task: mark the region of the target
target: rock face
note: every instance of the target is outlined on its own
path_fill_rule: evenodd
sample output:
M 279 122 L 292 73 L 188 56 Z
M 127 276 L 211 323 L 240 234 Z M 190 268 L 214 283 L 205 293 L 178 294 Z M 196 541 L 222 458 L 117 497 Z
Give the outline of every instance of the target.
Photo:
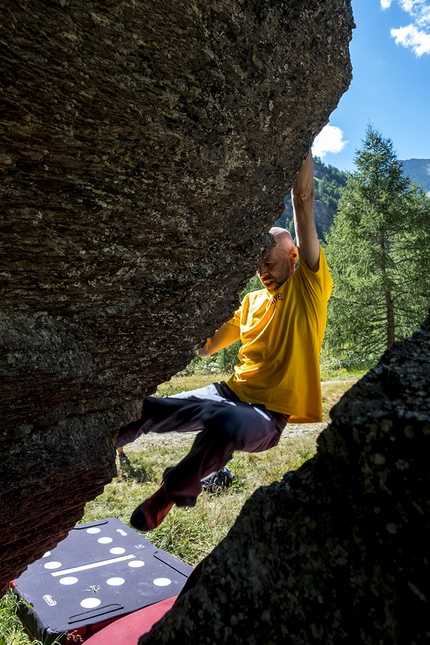
M 272 244 L 266 232 L 282 210 L 282 198 L 292 185 L 313 138 L 325 124 L 351 79 L 348 45 L 353 25 L 349 0 L 216 0 L 202 3 L 191 0 L 61 0 L 57 2 L 3 0 L 0 10 L 0 63 L 2 68 L 0 162 L 2 190 L 1 349 L 1 529 L 3 585 L 65 536 L 82 515 L 85 502 L 98 494 L 115 473 L 114 431 L 137 416 L 141 399 L 187 364 L 197 348 L 237 307 L 237 294 L 254 271 L 259 258 Z
M 430 477 L 430 323 L 429 319 L 411 338 L 393 346 L 382 358 L 378 366 L 347 392 L 331 413 L 332 421 L 319 437 L 317 455 L 295 472 L 286 473 L 282 481 L 258 490 L 247 503 L 227 537 L 198 567 L 187 582 L 188 587 L 159 626 L 139 640 L 139 645 L 186 642 L 191 644 L 232 643 L 251 645 L 262 643 L 284 643 L 302 645 L 310 643 L 423 644 L 430 641 L 430 622 L 428 604 L 430 597 L 429 545 Z

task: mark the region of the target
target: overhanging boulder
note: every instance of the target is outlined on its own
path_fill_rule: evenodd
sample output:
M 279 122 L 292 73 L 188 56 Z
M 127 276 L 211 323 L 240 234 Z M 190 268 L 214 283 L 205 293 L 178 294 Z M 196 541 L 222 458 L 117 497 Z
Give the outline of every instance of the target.
M 350 3 L 344 0 L 234 1 L 123 0 L 3 1 L 0 11 L 0 62 L 2 69 L 0 160 L 3 229 L 0 337 L 2 350 L 0 525 L 2 540 L 2 586 L 61 539 L 81 517 L 85 502 L 98 494 L 115 473 L 113 436 L 119 427 L 137 416 L 141 398 L 186 365 L 196 349 L 237 307 L 237 293 L 255 270 L 256 262 L 271 243 L 266 231 L 282 211 L 282 198 L 290 188 L 316 134 L 322 129 L 352 78 L 348 47 L 353 25 Z

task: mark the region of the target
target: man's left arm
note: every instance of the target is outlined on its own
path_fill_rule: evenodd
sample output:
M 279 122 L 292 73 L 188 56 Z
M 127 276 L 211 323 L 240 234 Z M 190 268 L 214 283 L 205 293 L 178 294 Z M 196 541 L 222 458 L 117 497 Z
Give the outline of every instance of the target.
M 296 235 L 296 242 L 299 249 L 300 259 L 305 262 L 311 271 L 317 272 L 319 268 L 320 246 L 316 230 L 314 215 L 314 184 L 312 155 L 310 151 L 301 169 L 292 190 L 292 200 L 294 215 L 294 220 Z

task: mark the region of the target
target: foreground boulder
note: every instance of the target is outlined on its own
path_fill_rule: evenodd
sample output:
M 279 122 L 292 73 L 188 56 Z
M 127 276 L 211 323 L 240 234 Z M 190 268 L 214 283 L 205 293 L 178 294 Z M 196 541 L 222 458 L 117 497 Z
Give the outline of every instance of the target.
M 227 537 L 199 566 L 188 581 L 188 589 L 158 626 L 139 640 L 139 645 L 155 645 L 178 642 L 256 645 L 260 643 L 323 644 L 360 643 L 371 645 L 427 644 L 430 639 L 430 572 L 429 568 L 430 512 L 430 323 L 430 318 L 412 338 L 396 344 L 383 356 L 378 366 L 347 392 L 331 412 L 332 421 L 319 437 L 317 455 L 295 472 L 287 473 L 282 481 L 258 490 L 247 503 Z
M 3 243 L 2 250 L 0 340 L 2 351 L 0 525 L 2 540 L 1 573 L 3 586 L 65 535 L 82 516 L 85 502 L 98 494 L 115 473 L 114 430 L 138 416 L 141 399 L 187 364 L 196 349 L 237 308 L 237 294 L 255 270 L 258 258 L 271 246 L 267 230 L 282 211 L 282 199 L 291 186 L 315 136 L 325 124 L 352 79 L 348 48 L 353 22 L 348 0 L 220 1 L 197 3 L 191 0 L 86 1 L 3 0 L 0 11 L 0 62 L 2 71 L 0 155 Z

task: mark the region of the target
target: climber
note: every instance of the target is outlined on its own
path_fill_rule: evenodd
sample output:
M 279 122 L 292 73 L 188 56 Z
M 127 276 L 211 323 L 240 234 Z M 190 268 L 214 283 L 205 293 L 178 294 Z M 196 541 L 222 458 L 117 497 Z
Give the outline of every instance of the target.
M 233 451 L 260 452 L 276 446 L 287 422 L 319 422 L 322 415 L 319 358 L 326 322 L 326 312 L 332 284 L 325 258 L 317 237 L 313 212 L 314 188 L 312 156 L 310 152 L 300 170 L 292 191 L 292 198 L 297 247 L 287 230 L 275 227 L 270 230 L 276 244 L 259 263 L 257 272 L 264 288 L 247 294 L 232 319 L 222 325 L 198 352 L 200 356 L 208 356 L 240 339 L 242 343 L 234 373 L 227 382 L 213 383 L 207 387 L 163 398 L 148 397 L 144 400 L 141 418 L 121 428 L 117 442 L 118 449 L 137 438 L 142 432 L 199 431 L 189 452 L 178 464 L 165 470 L 162 487 L 135 509 L 130 520 L 132 526 L 141 531 L 152 530 L 160 524 L 173 506 L 194 506 L 201 489 L 201 479 L 223 468 L 232 457 Z

